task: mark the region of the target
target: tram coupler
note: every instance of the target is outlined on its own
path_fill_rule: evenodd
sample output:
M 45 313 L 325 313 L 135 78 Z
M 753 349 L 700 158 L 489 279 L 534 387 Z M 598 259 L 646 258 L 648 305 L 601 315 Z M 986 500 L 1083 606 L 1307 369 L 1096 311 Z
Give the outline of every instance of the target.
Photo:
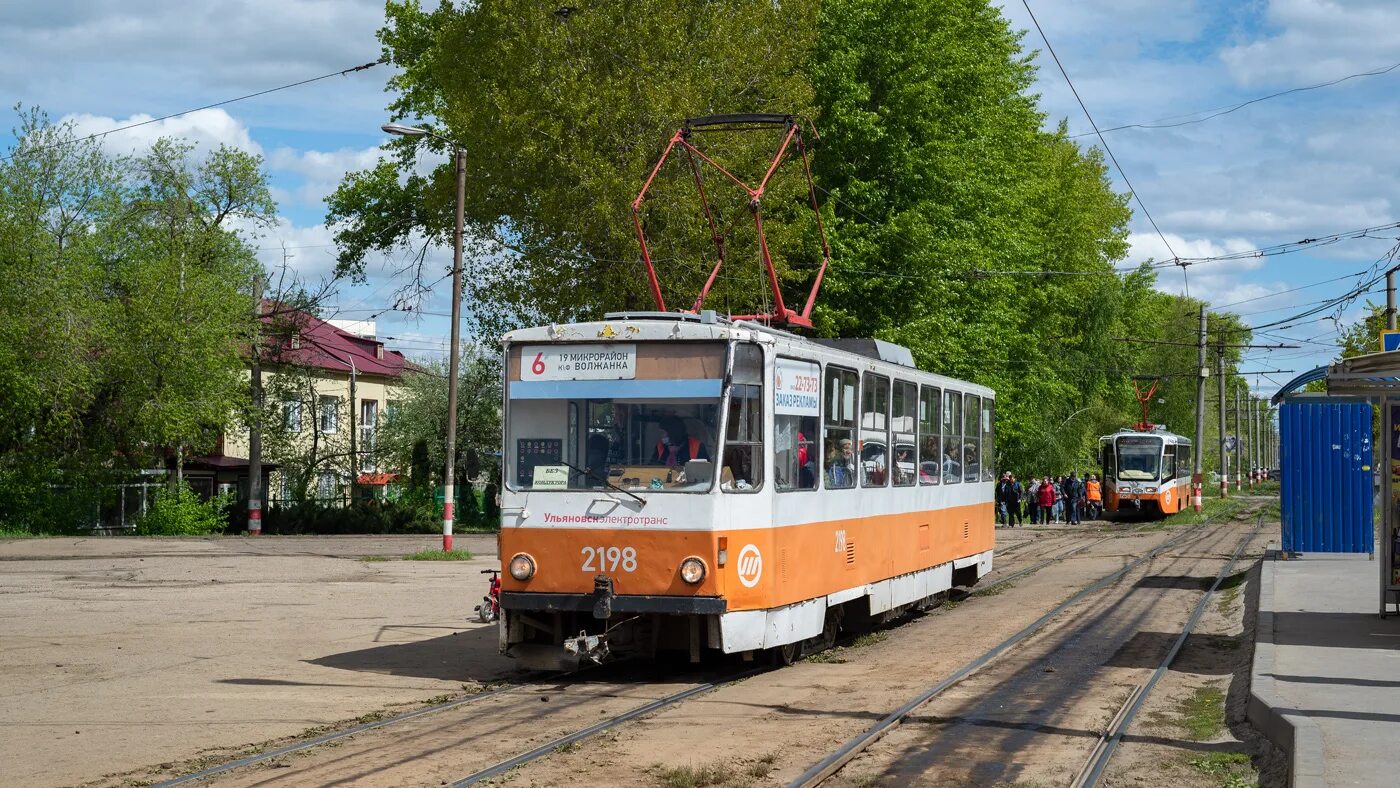
M 591 661 L 595 664 L 601 664 L 608 658 L 610 651 L 606 634 L 590 635 L 585 631 L 581 631 L 577 637 L 565 639 L 562 645 L 567 658 L 577 664 L 585 660 Z
M 608 620 L 612 614 L 612 604 L 614 596 L 613 580 L 609 576 L 601 574 L 594 577 L 594 604 L 592 610 L 593 618 L 600 620 Z

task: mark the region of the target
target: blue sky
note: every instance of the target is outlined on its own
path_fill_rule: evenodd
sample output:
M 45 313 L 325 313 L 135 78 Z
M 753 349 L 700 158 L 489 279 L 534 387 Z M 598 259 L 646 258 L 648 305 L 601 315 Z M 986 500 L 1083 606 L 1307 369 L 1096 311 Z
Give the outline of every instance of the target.
M 185 4 L 147 0 L 54 0 L 7 5 L 0 13 L 0 81 L 9 107 L 18 100 L 95 132 L 369 62 L 381 54 L 374 32 L 382 21 L 383 3 L 358 0 L 254 0 Z M 1134 216 L 1131 261 L 1155 258 L 1210 256 L 1400 221 L 1391 186 L 1400 150 L 1393 142 L 1399 71 L 1263 102 L 1209 121 L 1174 128 L 1109 132 L 1107 141 L 1168 241 L 1164 244 L 1140 212 Z M 1400 4 L 1384 0 L 1253 0 L 1242 2 L 1131 0 L 1032 0 L 1032 8 L 1100 128 L 1172 118 L 1179 120 L 1266 94 L 1400 63 Z M 328 274 L 335 257 L 321 202 L 345 172 L 372 164 L 384 136 L 386 66 L 107 136 L 106 145 L 124 152 L 142 148 L 158 135 L 181 135 L 204 145 L 227 141 L 265 156 L 282 217 L 277 227 L 258 242 L 266 264 L 281 263 L 284 245 L 292 266 L 310 280 Z M 1364 271 L 1393 245 L 1394 238 L 1351 240 L 1300 254 L 1194 265 L 1186 272 L 1191 294 L 1242 314 L 1252 323 L 1287 317 L 1307 303 L 1344 293 L 1352 279 L 1286 293 L 1282 291 Z M 1338 326 L 1357 318 L 1359 304 L 1278 335 L 1311 342 L 1300 349 L 1250 352 L 1245 370 L 1302 370 L 1330 360 Z M 1003 9 L 1030 49 L 1041 50 L 1038 90 L 1050 124 L 1066 119 L 1073 135 L 1092 130 L 1018 0 Z M 392 305 L 400 279 L 391 275 L 403 258 L 379 260 L 365 285 L 341 284 L 329 305 L 342 317 L 361 318 Z M 440 354 L 447 320 L 390 313 L 379 318 L 379 334 L 410 354 Z M 1160 287 L 1179 293 L 1184 285 L 1180 269 L 1163 272 Z M 424 309 L 447 312 L 447 283 L 443 281 Z M 447 269 L 451 256 L 437 248 L 429 257 L 428 270 Z M 1260 376 L 1259 391 L 1269 393 L 1277 384 Z

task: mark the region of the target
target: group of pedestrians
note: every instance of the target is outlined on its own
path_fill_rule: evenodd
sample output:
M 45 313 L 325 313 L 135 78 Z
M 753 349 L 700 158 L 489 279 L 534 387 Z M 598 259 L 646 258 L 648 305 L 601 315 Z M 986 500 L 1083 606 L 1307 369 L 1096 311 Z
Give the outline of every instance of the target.
M 1008 471 L 1003 473 L 997 485 L 995 495 L 998 524 L 1016 526 L 1022 524 L 1023 519 L 1032 524 L 1064 523 L 1079 524 L 1082 518 L 1097 519 L 1102 515 L 1102 487 L 1096 475 L 1091 473 L 1082 481 L 1074 471 L 1067 477 L 1032 477 L 1024 484 Z

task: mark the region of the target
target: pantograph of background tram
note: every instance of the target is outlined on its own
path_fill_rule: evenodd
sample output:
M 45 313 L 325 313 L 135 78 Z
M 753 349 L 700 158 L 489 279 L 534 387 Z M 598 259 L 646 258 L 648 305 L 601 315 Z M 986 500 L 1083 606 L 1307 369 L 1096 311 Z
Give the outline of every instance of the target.
M 499 544 L 504 567 L 499 645 L 525 668 L 559 669 L 587 660 L 676 650 L 697 661 L 707 652 L 751 655 L 765 651 L 781 662 L 832 643 L 840 630 L 877 622 L 906 610 L 933 605 L 954 585 L 972 585 L 992 568 L 994 393 L 987 388 L 919 371 L 907 349 L 874 340 L 814 341 L 752 322 L 727 320 L 707 311 L 698 315 L 671 313 L 612 315 L 601 321 L 519 330 L 505 336 L 505 476 Z
M 1104 508 L 1107 513 L 1140 513 L 1146 515 L 1168 515 L 1181 511 L 1190 501 L 1192 474 L 1192 440 L 1168 431 L 1159 425 L 1149 425 L 1141 429 L 1123 430 L 1100 439 L 1100 454 L 1102 467 Z

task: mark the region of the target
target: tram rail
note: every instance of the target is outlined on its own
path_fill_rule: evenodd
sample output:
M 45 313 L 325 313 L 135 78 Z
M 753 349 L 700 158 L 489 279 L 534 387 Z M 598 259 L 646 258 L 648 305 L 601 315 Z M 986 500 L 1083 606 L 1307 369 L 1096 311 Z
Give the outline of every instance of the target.
M 789 788 L 809 788 L 820 785 L 839 772 L 849 763 L 902 724 L 916 711 L 977 672 L 1003 654 L 1013 649 L 1040 631 L 1067 610 L 1110 586 L 1167 551 L 1212 536 L 1208 526 L 1217 525 L 1208 521 L 1194 526 L 1163 542 L 1139 557 L 1089 583 L 1050 610 L 888 714 L 862 732 L 851 738 L 835 751 L 811 766 L 789 783 Z M 1004 583 L 1012 581 L 1010 577 L 997 582 Z
M 1156 686 L 1176 659 L 1188 638 L 1194 631 L 1209 603 L 1231 572 L 1246 548 L 1257 536 L 1263 524 L 1262 512 L 1257 518 L 1255 528 L 1243 537 L 1229 560 L 1217 575 L 1212 584 L 1199 601 L 1181 632 L 1150 678 L 1132 692 L 1122 708 L 1100 738 L 1080 772 L 1071 783 L 1071 788 L 1092 788 L 1098 784 L 1124 736 Z

